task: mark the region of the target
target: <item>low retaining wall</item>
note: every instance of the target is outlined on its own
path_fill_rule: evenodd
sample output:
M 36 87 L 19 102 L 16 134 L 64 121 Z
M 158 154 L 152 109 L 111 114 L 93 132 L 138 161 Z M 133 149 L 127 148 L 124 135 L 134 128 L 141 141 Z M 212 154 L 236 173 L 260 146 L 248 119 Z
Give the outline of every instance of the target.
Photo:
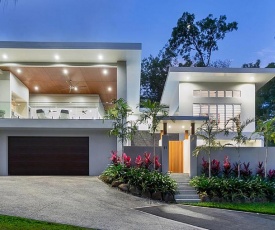
M 246 163 L 250 162 L 250 168 L 254 174 L 256 173 L 258 162 L 264 162 L 265 160 L 265 154 L 266 148 L 264 147 L 244 147 L 240 148 L 240 161 Z M 227 147 L 222 150 L 217 151 L 213 151 L 211 154 L 211 160 L 215 159 L 220 161 L 221 170 L 223 166 L 224 157 L 228 155 L 231 166 L 236 162 L 238 161 L 238 154 L 236 148 L 232 147 Z M 267 165 L 267 170 L 274 169 L 275 169 L 275 147 L 269 147 L 268 149 L 269 151 Z M 201 167 L 202 161 L 202 157 L 204 156 L 206 161 L 207 159 L 208 161 L 208 155 L 204 154 L 199 154 L 198 158 L 197 156 L 198 175 L 200 175 L 202 166 Z

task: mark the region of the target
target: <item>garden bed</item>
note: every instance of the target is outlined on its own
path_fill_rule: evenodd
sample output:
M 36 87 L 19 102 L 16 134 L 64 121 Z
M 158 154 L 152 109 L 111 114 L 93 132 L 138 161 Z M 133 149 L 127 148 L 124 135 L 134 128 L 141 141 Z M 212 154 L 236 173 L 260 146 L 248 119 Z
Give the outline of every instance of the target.
M 124 164 L 119 159 L 114 151 L 112 157 L 112 164 L 101 174 L 99 178 L 104 182 L 110 185 L 110 186 L 119 188 L 120 190 L 131 194 L 137 196 L 168 202 L 174 202 L 174 196 L 177 191 L 177 183 L 166 174 L 164 175 L 155 168 L 154 170 L 152 167 L 152 162 L 148 153 L 144 154 L 144 160 L 139 156 L 136 160 L 136 166 L 130 166 L 129 159 L 125 153 L 124 158 Z

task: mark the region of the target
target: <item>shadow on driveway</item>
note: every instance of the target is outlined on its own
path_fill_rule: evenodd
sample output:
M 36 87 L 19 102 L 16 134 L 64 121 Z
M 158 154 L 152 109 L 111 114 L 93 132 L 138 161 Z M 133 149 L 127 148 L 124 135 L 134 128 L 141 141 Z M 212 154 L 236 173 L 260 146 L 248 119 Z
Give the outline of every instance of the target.
M 155 215 L 161 217 L 187 224 L 194 225 L 202 228 L 216 230 L 237 230 L 235 229 L 244 230 L 268 230 L 275 229 L 275 216 L 252 213 L 247 213 L 243 212 L 201 207 L 192 206 L 184 205 L 162 205 L 162 206 L 139 208 L 138 210 Z

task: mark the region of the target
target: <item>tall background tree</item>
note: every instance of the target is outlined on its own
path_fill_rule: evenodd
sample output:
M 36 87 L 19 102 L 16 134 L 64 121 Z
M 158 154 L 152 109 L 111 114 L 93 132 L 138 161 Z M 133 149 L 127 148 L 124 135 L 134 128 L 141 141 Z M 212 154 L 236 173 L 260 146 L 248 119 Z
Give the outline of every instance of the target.
M 159 55 L 155 57 L 154 58 L 151 54 L 148 58 L 143 58 L 141 65 L 141 101 L 149 99 L 149 100 L 156 101 L 160 101 L 162 93 L 165 83 L 169 68 L 172 64 L 172 59 L 164 55 L 163 51 L 160 51 Z
M 205 18 L 199 21 L 195 21 L 195 15 L 187 12 L 184 12 L 181 18 L 180 17 L 177 23 L 177 26 L 173 28 L 172 34 L 169 40 L 169 44 L 168 48 L 170 52 L 182 59 L 186 62 L 192 62 L 194 66 L 198 66 L 203 67 L 209 66 L 211 62 L 211 56 L 213 52 L 218 50 L 218 41 L 225 38 L 226 33 L 231 32 L 238 29 L 237 22 L 226 23 L 227 17 L 224 15 L 222 15 L 218 18 L 214 18 L 212 14 L 210 14 Z
M 230 67 L 230 61 L 226 60 L 224 61 L 220 60 L 213 62 L 211 60 L 212 53 L 218 50 L 218 41 L 224 39 L 226 34 L 235 30 L 237 30 L 237 22 L 226 22 L 227 19 L 225 15 L 222 15 L 218 18 L 214 18 L 211 14 L 199 21 L 195 21 L 195 15 L 187 12 L 184 12 L 182 16 L 178 21 L 177 26 L 173 28 L 171 36 L 168 42 L 156 57 L 150 56 L 142 60 L 141 83 L 141 100 L 149 99 L 153 101 L 160 101 L 162 93 L 165 83 L 169 68 L 169 67 L 174 66 L 186 67 L 193 66 L 208 66 L 220 68 L 221 67 Z
M 264 121 L 273 118 L 275 115 L 275 80 L 274 78 L 271 80 L 260 89 L 256 92 L 256 118 Z M 244 68 L 260 68 L 261 62 L 259 59 L 254 62 L 256 63 L 250 62 L 252 63 L 245 63 L 241 66 Z M 275 63 L 271 62 L 264 68 L 275 68 Z

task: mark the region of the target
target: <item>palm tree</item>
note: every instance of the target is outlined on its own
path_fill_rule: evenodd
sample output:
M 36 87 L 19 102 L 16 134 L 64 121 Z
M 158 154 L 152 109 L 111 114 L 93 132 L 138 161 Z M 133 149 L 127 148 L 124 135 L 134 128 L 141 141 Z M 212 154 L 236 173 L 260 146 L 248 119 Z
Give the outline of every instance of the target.
M 271 118 L 273 119 L 265 120 L 267 121 L 258 120 L 255 132 L 253 132 L 253 134 L 257 134 L 263 137 L 264 138 L 265 148 L 265 162 L 264 166 L 265 172 L 265 177 L 267 177 L 267 167 L 268 151 L 268 147 L 270 142 L 275 142 L 275 118 Z
M 162 119 L 163 118 L 168 116 L 167 107 L 169 106 L 162 104 L 161 104 L 158 102 L 154 102 L 148 99 L 141 102 L 139 107 L 144 109 L 140 117 L 141 117 L 139 121 L 141 123 L 147 123 L 151 134 L 153 137 L 153 148 L 154 166 L 154 170 L 155 168 L 155 134 L 158 130 L 158 126 L 160 122 Z
M 242 123 L 239 116 L 236 117 L 232 118 L 227 121 L 226 126 L 230 123 L 234 122 L 233 123 L 233 126 L 225 130 L 226 134 L 228 134 L 229 130 L 231 130 L 235 132 L 235 134 L 232 138 L 232 139 L 235 143 L 235 146 L 237 150 L 238 156 L 238 178 L 240 178 L 240 163 L 241 165 L 240 158 L 240 149 L 241 145 L 246 144 L 246 142 L 250 139 L 245 135 L 243 133 L 244 129 L 251 123 L 254 122 L 254 119 L 248 119 Z
M 122 98 L 121 98 L 117 100 L 113 100 L 114 107 L 107 110 L 107 114 L 105 115 L 104 119 L 108 119 L 113 120 L 113 128 L 109 131 L 109 135 L 112 135 L 117 137 L 121 143 L 122 145 L 122 155 L 124 152 L 124 147 L 125 141 L 129 140 L 133 140 L 132 139 L 134 135 L 137 130 L 137 126 L 136 123 L 132 123 L 132 121 L 128 121 L 127 119 L 129 115 L 133 114 L 132 110 L 128 105 L 126 101 Z
M 211 176 L 211 152 L 214 150 L 222 149 L 224 146 L 218 141 L 216 136 L 220 133 L 224 132 L 224 130 L 219 128 L 218 124 L 215 120 L 212 119 L 205 121 L 196 131 L 195 135 L 199 138 L 201 138 L 204 142 L 204 144 L 195 148 L 193 152 L 193 155 L 197 156 L 200 154 L 199 153 L 203 152 L 207 153 L 208 157 L 209 171 L 209 179 Z

